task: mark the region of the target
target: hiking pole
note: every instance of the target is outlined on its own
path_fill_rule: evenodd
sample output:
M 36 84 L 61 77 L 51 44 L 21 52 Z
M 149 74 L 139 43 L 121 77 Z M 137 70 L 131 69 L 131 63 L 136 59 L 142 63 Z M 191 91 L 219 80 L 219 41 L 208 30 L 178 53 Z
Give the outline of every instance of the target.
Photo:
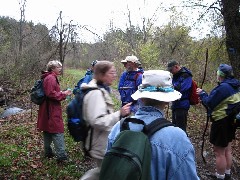
M 33 114 L 32 110 L 33 106 L 32 108 L 32 102 L 30 103 L 31 111 L 31 122 L 33 119 Z
M 207 68 L 208 60 L 208 49 L 207 47 L 205 57 L 205 61 L 204 72 L 202 82 L 200 86 L 202 90 L 202 88 L 206 77 Z
M 205 138 L 205 134 L 208 126 L 209 118 L 209 114 L 208 107 L 202 103 L 202 104 L 206 109 L 207 115 L 207 119 L 205 128 L 203 133 L 202 140 L 201 152 L 202 158 L 205 164 L 206 164 L 206 161 L 203 153 Z M 208 60 L 209 55 L 208 54 L 208 48 L 206 48 L 205 58 L 205 62 L 204 73 L 202 82 L 200 88 L 202 89 L 206 76 L 206 75 Z
M 205 128 L 203 134 L 202 139 L 201 154 L 203 160 L 206 165 L 206 162 L 203 151 L 204 151 L 205 136 L 206 131 L 208 127 L 208 123 L 210 118 L 209 115 L 209 111 L 207 107 L 208 106 L 202 105 L 206 108 L 207 114 L 207 119 Z

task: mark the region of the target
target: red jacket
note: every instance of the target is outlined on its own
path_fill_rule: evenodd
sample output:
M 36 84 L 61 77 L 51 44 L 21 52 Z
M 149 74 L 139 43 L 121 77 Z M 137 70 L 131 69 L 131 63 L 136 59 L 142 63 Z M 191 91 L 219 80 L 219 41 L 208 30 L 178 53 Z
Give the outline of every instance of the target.
M 60 87 L 56 74 L 52 72 L 44 72 L 41 78 L 44 78 L 44 84 L 43 82 L 44 90 L 45 94 L 47 98 L 46 99 L 39 107 L 38 118 L 37 125 L 37 129 L 40 131 L 45 131 L 51 133 L 63 133 L 64 131 L 64 125 L 62 115 L 61 101 L 65 99 L 66 97 L 67 96 L 60 91 Z

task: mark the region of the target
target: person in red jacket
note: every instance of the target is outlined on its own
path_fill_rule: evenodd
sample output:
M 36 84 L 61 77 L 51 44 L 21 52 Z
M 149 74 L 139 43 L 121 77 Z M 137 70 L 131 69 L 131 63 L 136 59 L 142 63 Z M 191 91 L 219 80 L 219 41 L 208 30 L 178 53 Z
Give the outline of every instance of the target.
M 54 146 L 55 152 L 57 158 L 57 162 L 62 162 L 68 160 L 67 154 L 65 150 L 64 131 L 64 125 L 62 115 L 61 101 L 66 99 L 66 96 L 72 94 L 71 90 L 61 91 L 60 88 L 59 82 L 57 78 L 62 72 L 62 64 L 56 60 L 52 60 L 47 65 L 47 71 L 42 73 L 41 79 L 44 79 L 43 86 L 46 97 L 44 102 L 39 106 L 37 126 L 38 130 L 43 132 L 44 150 L 44 156 L 51 159 L 54 155 L 51 145 L 53 142 Z

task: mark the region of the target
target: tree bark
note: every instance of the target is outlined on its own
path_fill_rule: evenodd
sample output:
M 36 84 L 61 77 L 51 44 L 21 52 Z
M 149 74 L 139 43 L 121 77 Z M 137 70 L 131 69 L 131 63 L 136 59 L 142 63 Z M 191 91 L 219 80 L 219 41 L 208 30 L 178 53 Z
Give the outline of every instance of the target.
M 226 33 L 226 45 L 228 52 L 229 59 L 231 64 L 232 65 L 234 74 L 236 78 L 240 79 L 240 70 L 239 72 L 240 66 L 240 13 L 239 8 L 240 4 L 240 0 L 222 0 L 222 14 L 224 18 L 225 27 Z

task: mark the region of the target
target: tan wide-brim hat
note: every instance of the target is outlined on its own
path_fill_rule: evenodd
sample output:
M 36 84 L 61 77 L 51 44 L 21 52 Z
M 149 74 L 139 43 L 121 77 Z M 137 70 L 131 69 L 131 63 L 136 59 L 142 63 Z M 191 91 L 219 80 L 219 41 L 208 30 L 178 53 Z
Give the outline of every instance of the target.
M 158 101 L 167 102 L 171 102 L 180 99 L 182 95 L 181 93 L 173 89 L 172 83 L 172 79 L 170 73 L 170 72 L 162 70 L 150 70 L 144 72 L 142 78 L 142 83 L 139 87 L 139 88 L 131 97 L 135 100 L 137 100 L 141 98 L 145 98 L 154 99 Z
M 124 59 L 125 60 L 121 60 L 121 63 L 126 63 L 128 62 Z
M 129 62 L 138 63 L 139 60 L 138 59 L 136 56 L 130 55 L 132 56 L 127 56 L 125 59 L 126 62 Z

